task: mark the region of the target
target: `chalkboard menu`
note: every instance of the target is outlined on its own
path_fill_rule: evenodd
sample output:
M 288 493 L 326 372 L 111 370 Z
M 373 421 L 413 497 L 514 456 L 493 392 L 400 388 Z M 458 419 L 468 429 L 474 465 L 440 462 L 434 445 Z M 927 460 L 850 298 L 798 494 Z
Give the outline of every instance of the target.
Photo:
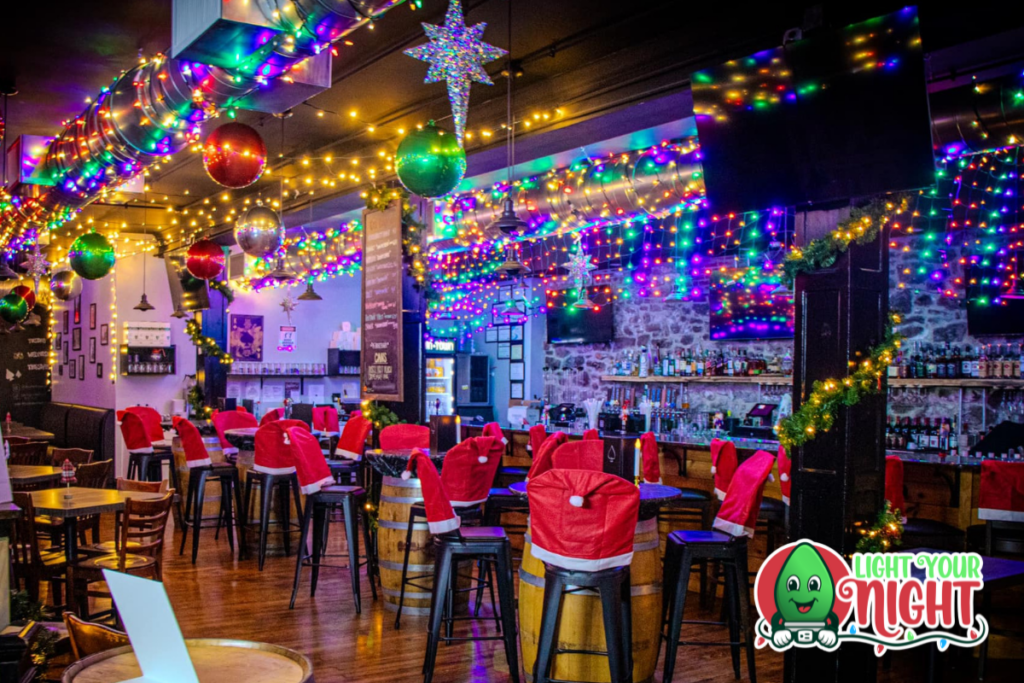
M 49 312 L 39 305 L 33 313 L 32 322 L 38 313 L 40 324 L 14 330 L 0 342 L 0 410 L 0 420 L 9 412 L 13 420 L 33 425 L 37 424 L 42 405 L 50 402 L 50 389 L 48 382 L 49 343 L 47 337 Z
M 362 282 L 363 295 L 362 310 L 362 339 L 361 368 L 362 398 L 372 400 L 403 401 L 402 322 L 402 278 L 403 274 L 401 208 L 396 202 L 385 211 L 364 211 Z

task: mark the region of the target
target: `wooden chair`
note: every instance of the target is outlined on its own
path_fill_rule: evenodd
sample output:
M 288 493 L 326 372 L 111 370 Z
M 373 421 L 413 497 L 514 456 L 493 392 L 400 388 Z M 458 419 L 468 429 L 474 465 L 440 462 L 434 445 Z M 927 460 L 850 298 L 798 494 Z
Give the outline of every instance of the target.
M 83 620 L 73 613 L 64 611 L 63 616 L 74 659 L 78 660 L 88 656 L 130 644 L 127 634 L 103 625 Z
M 29 443 L 30 441 L 29 437 L 17 436 L 13 435 L 7 436 L 5 435 L 3 438 L 5 443 L 13 445 L 14 444 L 20 444 Z
M 21 509 L 21 514 L 14 522 L 14 537 L 11 542 L 11 556 L 13 573 L 16 580 L 23 582 L 31 600 L 36 602 L 39 598 L 39 589 L 41 581 L 50 581 L 52 603 L 60 604 L 61 588 L 67 565 L 63 548 L 52 546 L 45 549 L 40 548 L 40 543 L 31 493 L 13 492 L 14 503 Z
M 87 488 L 106 488 L 113 462 L 111 459 L 78 466 L 76 473 L 77 486 Z M 81 516 L 78 521 L 79 541 L 81 545 L 87 544 L 86 532 L 91 530 L 92 544 L 100 544 L 100 515 Z
M 94 451 L 85 449 L 75 448 L 55 448 L 50 455 L 51 465 L 55 467 L 61 467 L 64 461 L 68 460 L 77 467 L 92 462 Z
M 168 487 L 168 481 L 152 482 L 134 480 L 119 477 L 116 481 L 116 490 L 123 491 L 163 494 L 170 491 L 173 497 L 176 492 Z M 120 548 L 119 543 L 120 539 L 116 536 L 114 540 L 96 543 L 86 546 L 80 546 L 80 552 L 92 556 L 106 555 L 119 552 Z M 119 529 L 123 512 L 118 510 L 115 514 L 115 529 Z M 139 545 L 135 543 L 129 546 L 129 550 Z
M 9 449 L 10 451 L 9 465 L 46 466 L 47 464 L 48 443 L 44 442 L 25 442 L 23 443 L 10 443 Z
M 162 556 L 165 531 L 173 500 L 173 491 L 168 491 L 163 497 L 153 500 L 126 499 L 125 506 L 117 532 L 117 552 L 89 558 L 76 563 L 72 568 L 72 572 L 80 614 L 88 614 L 88 598 L 110 598 L 109 591 L 89 590 L 89 584 L 103 581 L 102 569 L 106 569 L 136 575 L 146 575 L 155 580 L 162 581 Z

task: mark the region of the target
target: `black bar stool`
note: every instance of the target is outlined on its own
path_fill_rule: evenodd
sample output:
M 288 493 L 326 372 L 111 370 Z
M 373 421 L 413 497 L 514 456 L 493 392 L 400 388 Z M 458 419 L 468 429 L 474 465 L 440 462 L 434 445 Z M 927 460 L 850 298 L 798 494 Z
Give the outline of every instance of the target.
M 227 526 L 229 546 L 234 551 L 234 538 L 232 534 L 232 526 L 237 526 L 240 549 L 240 556 L 244 557 L 246 551 L 244 529 L 238 522 L 232 508 L 232 501 L 239 512 L 243 510 L 240 479 L 236 467 L 230 464 L 219 463 L 199 467 L 191 468 L 182 529 L 182 537 L 179 554 L 183 554 L 189 529 L 193 529 L 192 565 L 196 562 L 198 552 L 200 531 L 204 526 L 204 521 L 212 521 L 203 518 L 206 484 L 211 476 L 219 480 L 221 488 L 221 510 L 215 524 L 219 527 L 223 523 Z M 207 523 L 206 528 L 214 526 Z
M 728 645 L 731 649 L 735 678 L 740 679 L 740 647 L 745 647 L 750 681 L 756 683 L 756 677 L 752 626 L 749 614 L 749 598 L 747 576 L 747 539 L 743 536 L 735 537 L 716 531 L 677 531 L 669 535 L 665 561 L 665 585 L 667 593 L 663 613 L 663 623 L 667 623 L 668 631 L 663 637 L 666 642 L 666 654 L 663 673 L 663 683 L 672 683 L 678 646 L 689 645 L 717 646 Z M 728 617 L 726 622 L 684 622 L 683 618 L 691 569 L 693 563 L 717 561 L 725 568 L 725 595 Z M 682 623 L 699 623 L 707 625 L 729 625 L 730 637 L 727 642 L 679 641 Z
M 243 530 L 248 530 L 251 522 L 248 518 L 254 486 L 259 487 L 260 497 L 258 568 L 261 572 L 264 567 L 269 529 L 269 519 L 275 489 L 278 495 L 278 522 L 283 538 L 283 542 L 286 556 L 290 556 L 291 542 L 291 532 L 302 528 L 303 513 L 297 475 L 293 472 L 286 474 L 273 474 L 249 469 L 246 476 L 244 500 L 241 517 Z M 299 522 L 291 522 L 290 517 L 291 499 L 292 495 Z
M 348 562 L 356 613 L 361 613 L 361 603 L 359 570 L 363 564 L 367 565 L 373 600 L 378 599 L 375 578 L 376 570 L 369 533 L 370 521 L 365 505 L 366 493 L 362 487 L 331 485 L 307 496 L 301 527 L 301 533 L 293 587 L 289 608 L 293 610 L 298 591 L 303 567 L 310 567 L 312 571 L 310 596 L 315 597 L 320 567 L 343 567 L 327 564 L 323 561 L 333 556 L 326 553 L 332 511 L 339 509 L 342 511 L 348 550 Z M 357 529 L 360 513 L 363 520 L 363 533 L 367 556 L 367 561 L 360 563 L 359 540 Z M 307 550 L 311 525 L 312 529 L 312 550 Z

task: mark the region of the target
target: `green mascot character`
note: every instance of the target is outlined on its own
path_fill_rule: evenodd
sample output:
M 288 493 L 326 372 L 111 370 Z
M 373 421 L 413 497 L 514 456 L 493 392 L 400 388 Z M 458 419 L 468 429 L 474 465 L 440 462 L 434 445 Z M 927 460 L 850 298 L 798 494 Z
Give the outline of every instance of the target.
M 810 644 L 816 641 L 825 648 L 834 648 L 838 639 L 838 619 L 833 610 L 835 594 L 835 586 L 827 565 L 819 552 L 812 544 L 804 542 L 795 547 L 783 565 L 774 588 L 774 595 L 777 611 L 771 618 L 772 641 L 776 648 L 783 649 L 793 641 L 797 644 Z

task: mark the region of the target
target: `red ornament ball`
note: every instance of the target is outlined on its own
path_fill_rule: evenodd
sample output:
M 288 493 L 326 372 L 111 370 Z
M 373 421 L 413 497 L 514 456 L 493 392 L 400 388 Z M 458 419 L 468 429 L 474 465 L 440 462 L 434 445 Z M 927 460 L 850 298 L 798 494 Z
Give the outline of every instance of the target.
M 29 310 L 34 308 L 36 301 L 35 293 L 28 286 L 20 285 L 11 290 L 15 293 L 24 298 L 27 303 Z
M 211 280 L 217 278 L 225 269 L 225 256 L 222 248 L 210 240 L 204 239 L 195 243 L 188 249 L 186 263 L 187 269 L 191 275 L 202 280 Z
M 209 135 L 204 144 L 203 162 L 208 175 L 216 182 L 225 187 L 236 189 L 245 187 L 255 182 L 261 175 L 266 165 L 267 153 L 266 147 L 260 135 L 252 127 L 236 122 L 223 124 Z

